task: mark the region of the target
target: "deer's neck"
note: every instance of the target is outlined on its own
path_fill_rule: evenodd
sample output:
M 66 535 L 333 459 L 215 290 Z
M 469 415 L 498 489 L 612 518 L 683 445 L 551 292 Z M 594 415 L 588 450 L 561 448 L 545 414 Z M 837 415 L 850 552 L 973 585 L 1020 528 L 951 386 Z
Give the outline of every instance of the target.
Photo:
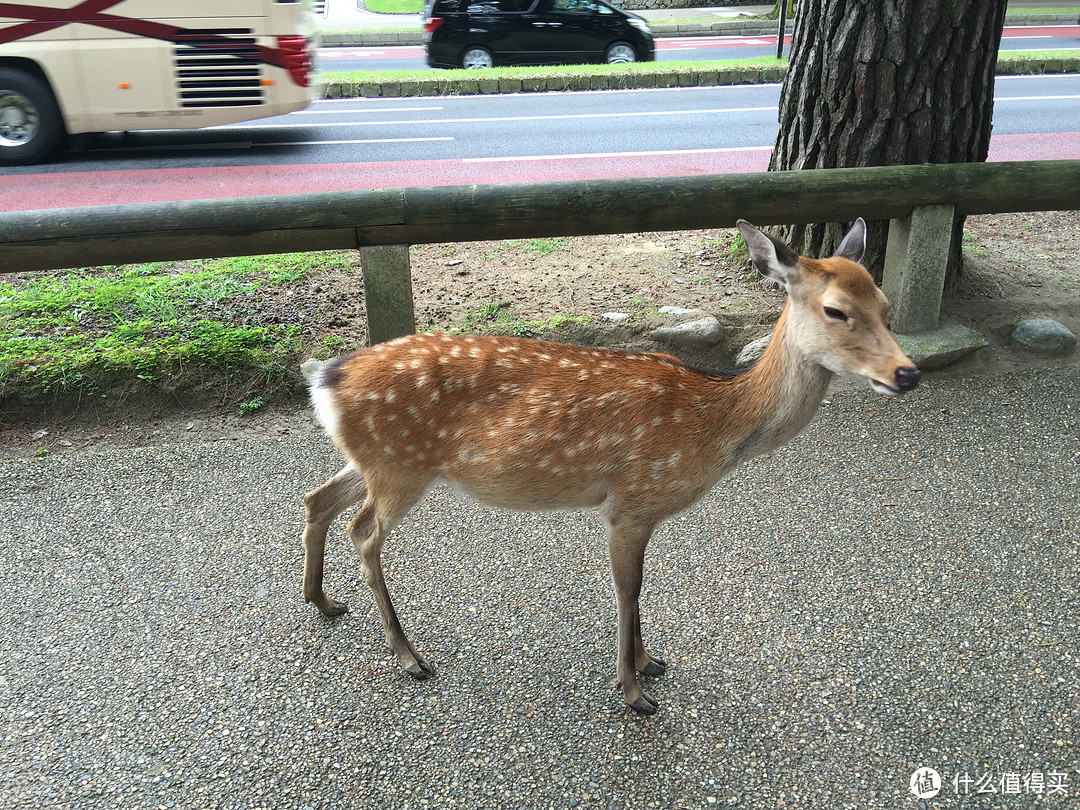
M 740 408 L 741 437 L 737 447 L 736 463 L 775 449 L 798 435 L 813 418 L 827 392 L 833 373 L 805 356 L 789 331 L 791 325 L 789 308 L 785 306 L 767 348 L 755 365 L 738 379 L 738 401 L 744 406 Z

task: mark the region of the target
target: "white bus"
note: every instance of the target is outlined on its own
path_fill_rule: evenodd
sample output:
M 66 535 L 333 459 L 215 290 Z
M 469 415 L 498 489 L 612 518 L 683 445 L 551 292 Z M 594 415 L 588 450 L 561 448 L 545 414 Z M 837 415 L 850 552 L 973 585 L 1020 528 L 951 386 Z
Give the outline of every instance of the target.
M 0 166 L 42 162 L 64 145 L 67 136 L 79 133 L 203 127 L 277 115 L 307 107 L 319 91 L 315 67 L 316 27 L 309 0 L 32 0 L 28 2 L 0 2 Z

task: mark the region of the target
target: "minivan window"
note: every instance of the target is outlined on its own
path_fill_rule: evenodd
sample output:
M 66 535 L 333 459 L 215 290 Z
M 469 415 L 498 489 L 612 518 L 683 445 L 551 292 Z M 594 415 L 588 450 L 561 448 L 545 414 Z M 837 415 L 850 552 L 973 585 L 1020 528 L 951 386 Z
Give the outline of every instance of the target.
M 536 0 L 484 0 L 481 2 L 475 2 L 468 5 L 466 9 L 468 13 L 478 14 L 503 13 L 522 13 L 528 11 L 534 4 Z
M 560 11 L 586 13 L 592 13 L 597 11 L 597 3 L 592 0 L 554 0 L 552 7 L 553 10 Z

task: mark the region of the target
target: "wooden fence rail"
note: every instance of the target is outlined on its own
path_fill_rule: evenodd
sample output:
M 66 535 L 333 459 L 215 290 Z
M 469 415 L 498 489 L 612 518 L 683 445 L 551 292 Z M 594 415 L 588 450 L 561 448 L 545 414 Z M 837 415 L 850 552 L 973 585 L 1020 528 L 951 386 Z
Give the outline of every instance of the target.
M 14 272 L 166 260 L 402 245 L 399 253 L 384 251 L 364 264 L 365 285 L 377 300 L 400 302 L 408 283 L 408 244 L 731 227 L 740 216 L 759 225 L 878 219 L 894 220 L 889 242 L 885 284 L 894 297 L 900 331 L 922 331 L 936 324 L 947 245 L 941 247 L 942 222 L 957 214 L 1080 209 L 1080 161 L 1024 162 L 875 167 L 663 178 L 404 188 L 266 197 L 205 200 L 0 213 L 0 272 Z M 374 338 L 411 331 L 412 301 L 397 312 L 369 310 L 369 329 Z M 386 287 L 394 291 L 388 298 L 378 293 Z

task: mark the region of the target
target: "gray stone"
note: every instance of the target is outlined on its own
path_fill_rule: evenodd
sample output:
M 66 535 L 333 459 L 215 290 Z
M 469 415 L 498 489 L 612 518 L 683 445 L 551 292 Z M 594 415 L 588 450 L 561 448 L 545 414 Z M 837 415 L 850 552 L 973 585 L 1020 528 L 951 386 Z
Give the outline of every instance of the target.
M 1028 319 L 1019 323 L 1012 334 L 1012 340 L 1030 351 L 1047 356 L 1068 356 L 1076 349 L 1077 337 L 1068 328 L 1056 321 L 1049 319 Z
M 697 310 L 674 306 L 664 306 L 659 308 L 659 313 L 663 315 L 679 315 L 704 314 Z
M 699 347 L 715 345 L 721 338 L 721 329 L 719 321 L 715 317 L 708 316 L 670 327 L 663 327 L 655 330 L 651 333 L 653 338 L 666 343 L 688 347 Z
M 745 345 L 739 354 L 736 360 L 736 367 L 740 368 L 748 366 L 760 358 L 771 340 L 772 334 L 770 333 L 759 338 Z
M 602 318 L 615 322 L 621 322 L 629 319 L 631 315 L 627 313 L 619 312 L 606 312 L 601 315 Z
M 988 344 L 980 333 L 961 325 L 944 323 L 935 329 L 915 334 L 896 334 L 896 338 L 905 352 L 921 370 L 941 368 L 960 361 Z
M 919 334 L 935 329 L 939 317 L 956 207 L 947 205 L 915 206 L 909 217 L 891 220 L 890 224 L 882 285 L 882 290 L 892 305 L 890 318 L 893 328 L 904 333 Z

